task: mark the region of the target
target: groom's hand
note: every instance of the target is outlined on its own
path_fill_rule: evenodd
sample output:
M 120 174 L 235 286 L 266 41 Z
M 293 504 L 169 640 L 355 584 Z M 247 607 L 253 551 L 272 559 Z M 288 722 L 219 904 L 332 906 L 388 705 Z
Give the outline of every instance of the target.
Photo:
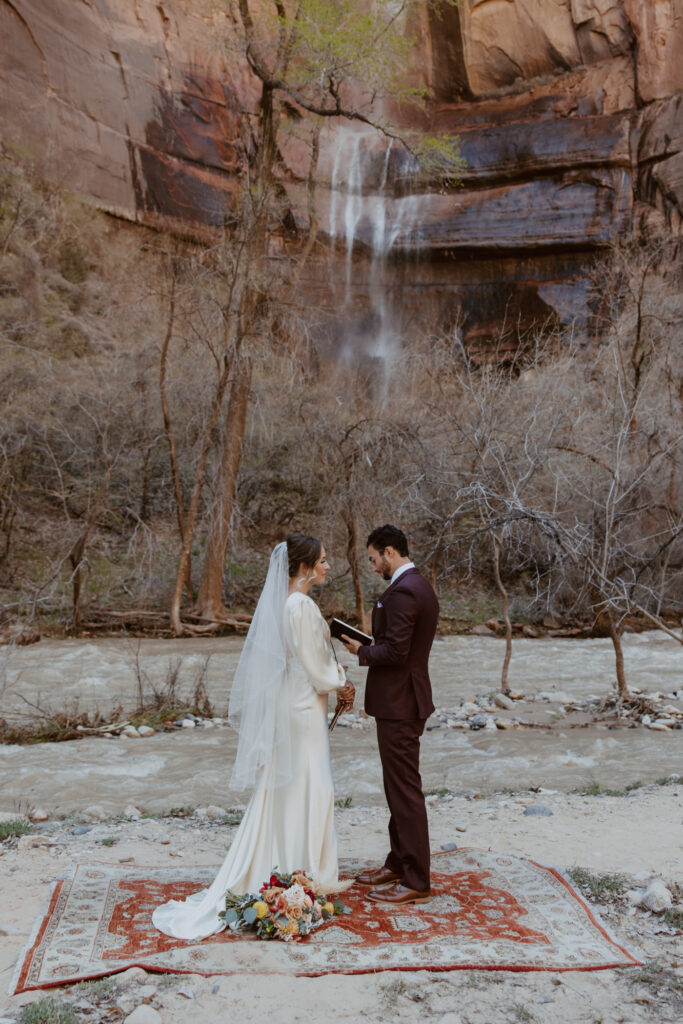
M 353 639 L 343 634 L 340 639 L 349 652 L 356 655 L 359 649 L 363 645 L 358 641 Z

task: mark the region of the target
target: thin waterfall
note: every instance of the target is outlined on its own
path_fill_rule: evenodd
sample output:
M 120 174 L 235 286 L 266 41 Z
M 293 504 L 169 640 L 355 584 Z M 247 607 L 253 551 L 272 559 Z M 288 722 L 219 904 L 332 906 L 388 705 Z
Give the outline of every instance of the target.
M 370 262 L 367 290 L 370 304 L 370 314 L 362 331 L 362 352 L 368 356 L 388 363 L 396 351 L 400 340 L 401 309 L 392 292 L 388 267 L 393 248 L 407 249 L 414 252 L 419 248 L 419 213 L 421 197 L 416 194 L 396 197 L 390 177 L 391 166 L 400 164 L 400 156 L 393 141 L 388 139 L 382 148 L 378 148 L 378 137 L 376 132 L 337 130 L 333 162 L 329 211 L 329 235 L 332 240 L 343 240 L 345 252 L 345 285 L 343 307 L 347 314 L 350 335 L 354 334 L 353 269 L 354 248 L 360 245 L 369 250 Z M 349 335 L 347 349 L 352 350 L 351 340 L 358 341 Z M 330 281 L 334 292 L 335 279 Z M 367 321 L 373 326 L 368 330 Z

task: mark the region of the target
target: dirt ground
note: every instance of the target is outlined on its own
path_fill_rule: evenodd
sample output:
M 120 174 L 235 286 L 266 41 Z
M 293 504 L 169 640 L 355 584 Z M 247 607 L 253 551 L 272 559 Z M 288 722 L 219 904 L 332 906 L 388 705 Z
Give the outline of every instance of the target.
M 11 997 L 0 995 L 0 1022 L 20 1020 L 21 1007 L 47 998 L 74 1005 L 72 1020 L 96 1022 L 123 1021 L 140 1004 L 155 1010 L 157 1024 L 236 1021 L 251 1024 L 269 1017 L 290 1021 L 433 1021 L 442 1024 L 510 1024 L 535 1021 L 544 1024 L 672 1024 L 683 1015 L 683 952 L 680 917 L 667 919 L 631 905 L 623 890 L 644 887 L 653 876 L 660 876 L 678 898 L 683 844 L 683 785 L 645 785 L 624 796 L 585 796 L 546 790 L 476 796 L 447 794 L 428 798 L 432 848 L 448 843 L 511 852 L 568 870 L 580 865 L 595 879 L 619 873 L 623 881 L 621 893 L 611 894 L 608 885 L 598 885 L 599 894 L 590 898 L 614 935 L 645 962 L 645 967 L 591 972 L 539 973 L 476 971 L 385 973 L 347 977 L 335 975 L 315 979 L 275 977 L 252 978 L 157 975 L 134 969 L 109 981 Z M 5 992 L 15 963 L 48 894 L 51 881 L 76 861 L 133 859 L 139 864 L 177 864 L 176 854 L 195 864 L 220 864 L 233 830 L 195 815 L 182 819 L 165 816 L 135 820 L 115 818 L 92 824 L 85 834 L 74 834 L 76 816 L 45 822 L 30 834 L 0 846 L 0 888 L 3 908 L 0 929 L 0 976 Z M 387 810 L 377 805 L 354 804 L 337 811 L 340 856 L 382 858 L 386 851 Z M 527 805 L 542 802 L 553 815 L 524 817 Z

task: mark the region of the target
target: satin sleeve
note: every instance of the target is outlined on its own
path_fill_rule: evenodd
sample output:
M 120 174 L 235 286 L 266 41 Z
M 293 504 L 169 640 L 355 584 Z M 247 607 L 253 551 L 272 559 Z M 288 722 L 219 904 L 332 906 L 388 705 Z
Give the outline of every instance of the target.
M 333 692 L 345 685 L 345 676 L 343 670 L 336 662 L 331 645 L 329 628 L 316 604 L 309 597 L 296 602 L 289 612 L 289 623 L 293 652 L 303 667 L 314 689 L 321 694 Z

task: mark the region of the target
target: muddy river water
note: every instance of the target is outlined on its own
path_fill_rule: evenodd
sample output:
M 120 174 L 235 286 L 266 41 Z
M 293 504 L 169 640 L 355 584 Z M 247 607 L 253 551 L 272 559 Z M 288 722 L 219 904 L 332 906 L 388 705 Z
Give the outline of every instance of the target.
M 65 814 L 96 803 L 109 813 L 119 813 L 130 803 L 151 812 L 176 806 L 216 804 L 227 807 L 243 804 L 246 796 L 226 787 L 235 748 L 234 734 L 226 725 L 158 733 L 148 738 L 85 739 L 66 743 L 0 747 L 0 812 L 32 804 Z M 537 700 L 518 702 L 522 717 L 551 727 L 485 731 L 435 729 L 424 734 L 422 762 L 425 789 L 474 789 L 485 792 L 534 786 L 569 791 L 597 782 L 606 787 L 620 788 L 637 780 L 645 782 L 683 770 L 683 731 L 656 732 L 643 728 L 609 730 L 604 724 L 565 729 L 560 705 Z M 34 714 L 28 702 L 56 710 L 77 702 L 80 710 L 134 709 L 140 684 L 146 692 L 163 686 L 170 672 L 176 669 L 180 691 L 190 692 L 202 671 L 217 716 L 226 713 L 231 678 L 241 647 L 241 639 L 130 640 L 113 638 L 97 640 L 44 640 L 30 647 L 0 650 L 0 714 L 8 718 Z M 510 671 L 510 685 L 528 696 L 561 694 L 576 699 L 609 694 L 614 677 L 613 654 L 609 640 L 516 639 Z M 504 642 L 493 638 L 461 636 L 439 639 L 434 645 L 431 668 L 436 707 L 446 709 L 498 688 Z M 384 800 L 373 724 L 338 729 L 330 737 L 337 797 L 352 797 L 355 803 L 375 803 Z M 625 637 L 626 670 L 630 685 L 649 692 L 658 691 L 679 705 L 683 696 L 683 651 L 673 640 L 655 632 Z M 355 667 L 349 673 L 362 697 L 364 671 Z

